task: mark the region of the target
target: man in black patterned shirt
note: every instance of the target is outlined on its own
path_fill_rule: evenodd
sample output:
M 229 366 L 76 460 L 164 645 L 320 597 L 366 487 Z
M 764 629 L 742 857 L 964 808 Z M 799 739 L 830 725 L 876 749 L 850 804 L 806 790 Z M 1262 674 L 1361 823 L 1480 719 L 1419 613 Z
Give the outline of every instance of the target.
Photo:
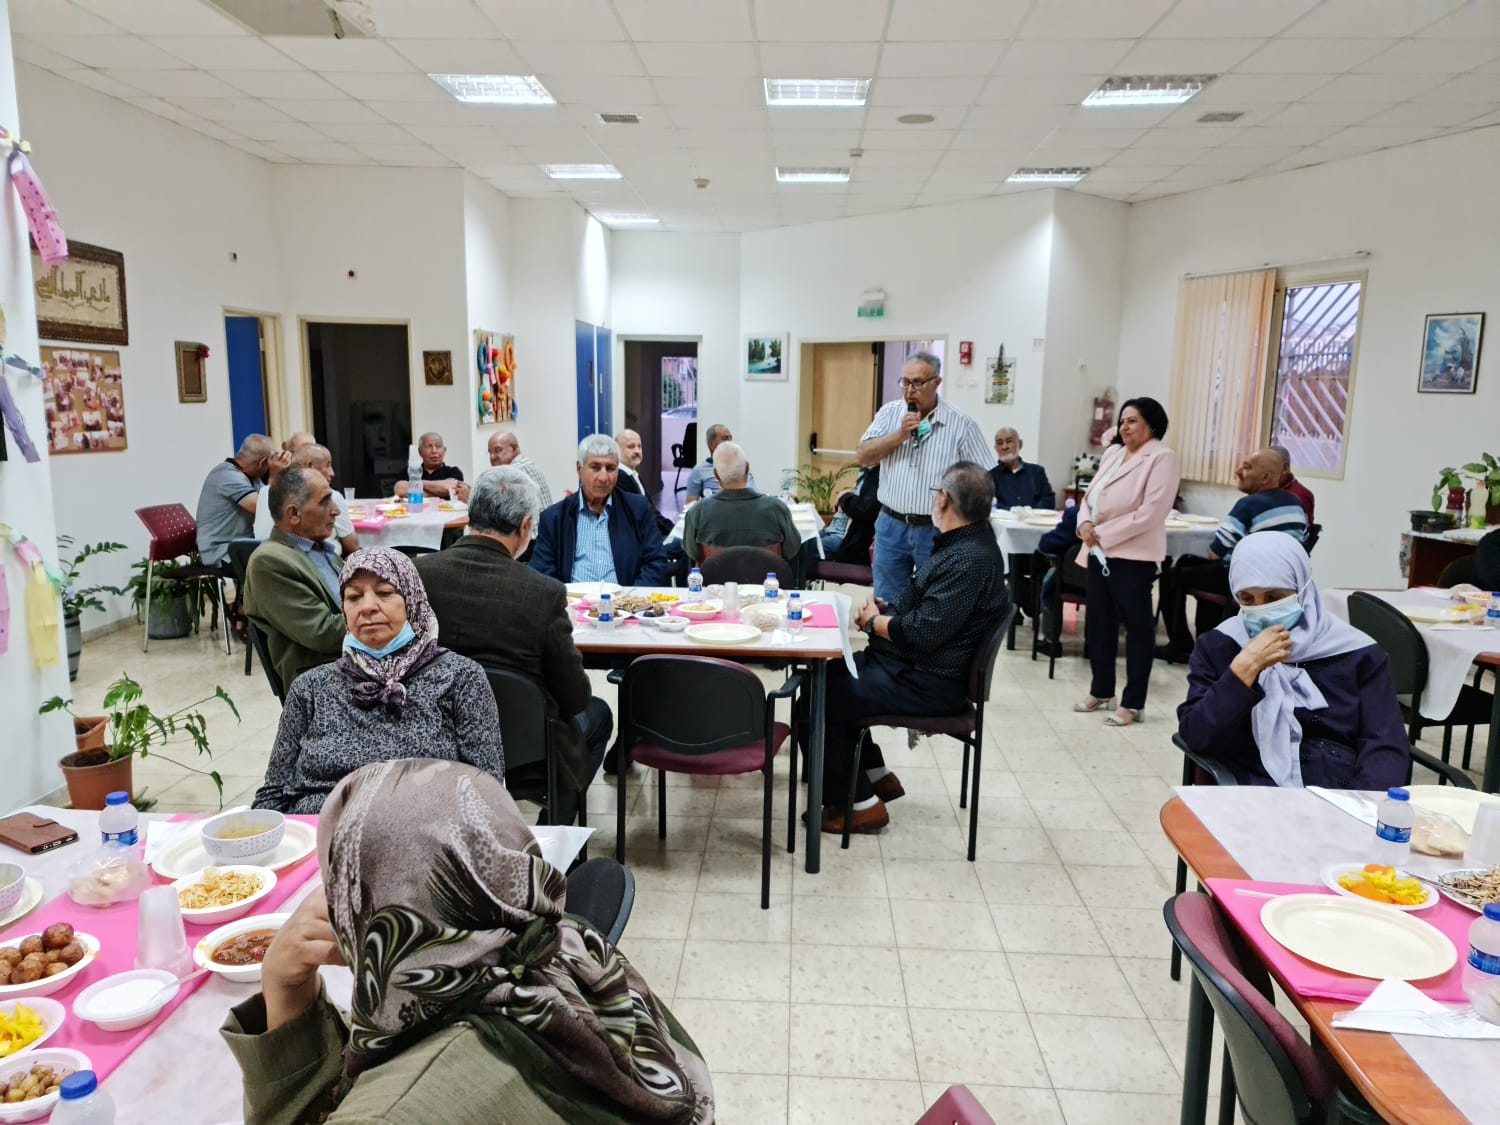
M 1003 560 L 989 521 L 994 486 L 987 471 L 975 462 L 959 461 L 947 469 L 932 492 L 932 519 L 937 533 L 930 555 L 904 590 L 888 603 L 872 598 L 859 609 L 855 622 L 871 638 L 869 646 L 855 656 L 859 678 L 850 677 L 841 663 L 830 667 L 826 715 L 824 790 L 832 802 L 846 791 L 860 717 L 878 714 L 946 715 L 962 711 L 967 703 L 967 682 L 974 651 L 1008 603 Z M 886 767 L 878 747 L 867 742 L 857 783 L 852 832 L 875 832 L 890 822 L 885 803 L 905 795 L 897 776 Z M 823 809 L 822 831 L 842 833 L 844 816 L 841 803 Z

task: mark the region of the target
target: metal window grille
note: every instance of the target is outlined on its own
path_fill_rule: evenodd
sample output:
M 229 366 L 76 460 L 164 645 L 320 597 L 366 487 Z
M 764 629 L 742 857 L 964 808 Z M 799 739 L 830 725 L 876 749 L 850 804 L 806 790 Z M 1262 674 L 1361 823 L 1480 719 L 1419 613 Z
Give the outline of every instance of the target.
M 1288 449 L 1294 467 L 1336 472 L 1342 469 L 1362 287 L 1360 279 L 1287 287 L 1279 333 L 1271 441 Z

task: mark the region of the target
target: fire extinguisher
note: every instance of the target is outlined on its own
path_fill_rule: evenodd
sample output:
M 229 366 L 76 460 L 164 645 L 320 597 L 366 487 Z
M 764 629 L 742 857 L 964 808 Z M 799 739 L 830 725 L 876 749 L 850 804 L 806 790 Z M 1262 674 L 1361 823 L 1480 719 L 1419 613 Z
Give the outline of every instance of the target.
M 1089 448 L 1101 448 L 1104 444 L 1103 436 L 1114 424 L 1115 406 L 1112 389 L 1106 389 L 1102 396 L 1095 397 L 1093 401 L 1089 434 Z

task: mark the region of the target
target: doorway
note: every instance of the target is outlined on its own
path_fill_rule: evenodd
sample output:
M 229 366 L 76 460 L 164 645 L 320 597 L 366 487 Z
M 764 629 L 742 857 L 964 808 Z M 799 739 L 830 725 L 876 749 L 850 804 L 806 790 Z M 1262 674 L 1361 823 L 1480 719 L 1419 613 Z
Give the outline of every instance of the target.
M 684 474 L 697 462 L 698 450 L 697 392 L 698 340 L 624 340 L 622 349 L 624 368 L 624 425 L 642 435 L 643 460 L 639 471 L 646 494 L 664 515 L 675 515 L 680 508 L 680 494 L 676 490 L 680 462 L 687 464 Z
M 942 339 L 907 339 L 802 343 L 799 369 L 812 374 L 801 386 L 800 410 L 802 447 L 808 451 L 813 470 L 825 473 L 854 463 L 858 444 L 880 405 L 901 397 L 899 382 L 903 366 L 914 353 L 926 351 L 942 359 L 944 343 Z
M 584 322 L 575 321 L 578 433 L 579 442 L 592 433 L 609 433 L 613 417 L 612 379 L 612 335 L 608 329 Z
M 225 309 L 225 347 L 233 447 L 237 449 L 246 436 L 258 433 L 276 438 L 287 430 L 284 397 L 281 391 L 279 359 L 281 343 L 279 318 L 272 315 Z
M 337 475 L 335 487 L 354 487 L 360 497 L 391 495 L 396 481 L 405 479 L 408 453 L 412 441 L 409 333 L 407 324 L 328 323 L 304 321 L 305 346 L 313 431 L 330 450 Z

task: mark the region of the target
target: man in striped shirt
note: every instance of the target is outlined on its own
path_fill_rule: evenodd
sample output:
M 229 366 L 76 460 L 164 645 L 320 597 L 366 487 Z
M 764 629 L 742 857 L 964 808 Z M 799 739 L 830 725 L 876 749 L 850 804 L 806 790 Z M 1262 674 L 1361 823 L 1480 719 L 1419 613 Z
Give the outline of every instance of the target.
M 882 466 L 878 494 L 881 511 L 876 522 L 873 568 L 875 597 L 889 601 L 906 588 L 915 570 L 931 555 L 934 532 L 930 511 L 932 494 L 944 472 L 959 460 L 985 464 L 990 460 L 988 444 L 974 420 L 939 398 L 941 359 L 929 353 L 919 351 L 905 363 L 900 382 L 902 398 L 881 406 L 862 438 L 855 457 L 860 467 Z

